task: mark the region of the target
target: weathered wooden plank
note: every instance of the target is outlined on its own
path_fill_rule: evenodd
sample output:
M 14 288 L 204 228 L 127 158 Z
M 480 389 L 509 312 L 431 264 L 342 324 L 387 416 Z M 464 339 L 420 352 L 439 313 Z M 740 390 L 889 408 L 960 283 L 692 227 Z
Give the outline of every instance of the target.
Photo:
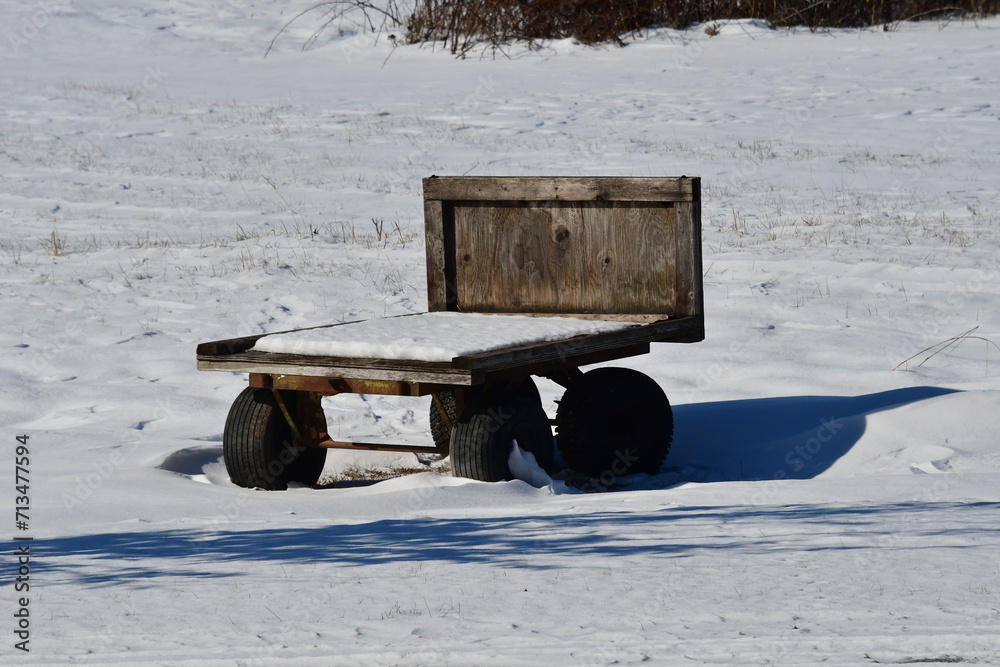
M 464 386 L 474 384 L 474 374 L 467 370 L 457 368 L 446 362 L 414 362 L 391 360 L 337 358 L 290 354 L 243 352 L 220 356 L 198 355 L 198 370 L 205 370 L 282 375 L 373 380 L 383 380 Z
M 647 177 L 432 177 L 423 179 L 424 199 L 447 201 L 630 201 L 680 202 L 692 200 L 692 179 L 683 177 L 677 178 Z
M 606 321 L 615 322 L 629 322 L 639 324 L 646 324 L 663 320 L 669 318 L 661 313 L 639 314 L 618 314 L 596 313 L 564 313 L 542 312 L 507 312 L 503 315 L 517 315 L 529 317 L 563 317 L 586 320 Z
M 703 313 L 701 247 L 700 216 L 696 209 L 697 203 L 688 203 L 677 206 L 678 228 L 684 232 L 679 233 L 673 251 L 676 261 L 676 273 L 678 281 L 675 306 L 677 314 L 692 315 Z
M 267 334 L 262 334 L 253 336 L 247 336 L 236 338 L 217 341 L 212 341 L 198 344 L 196 350 L 198 356 L 211 356 L 232 354 L 242 352 L 253 347 L 257 340 Z
M 493 359 L 490 366 L 475 370 L 474 377 L 482 378 L 481 382 L 491 382 L 526 375 L 547 376 L 584 366 L 611 361 L 622 358 L 647 354 L 650 350 L 650 344 L 641 342 L 607 349 L 600 349 L 568 354 L 559 354 L 546 356 L 537 354 L 529 361 L 517 358 L 507 360 Z
M 674 258 L 676 215 L 672 204 L 621 202 L 557 202 L 527 203 L 460 204 L 454 207 L 456 308 L 464 312 L 545 312 L 569 314 L 675 314 L 677 272 Z
M 627 350 L 631 346 L 648 344 L 654 342 L 696 342 L 704 338 L 704 322 L 701 316 L 659 322 L 624 330 L 583 336 L 559 341 L 531 344 L 456 358 L 452 362 L 454 366 L 485 374 L 506 367 L 522 366 L 528 369 L 539 362 L 563 360 L 567 367 L 577 364 L 571 363 L 572 357 L 605 351 L 613 354 L 606 360 L 631 356 L 635 353 Z
M 701 199 L 700 178 L 695 178 L 693 182 L 693 200 L 690 205 L 690 217 L 688 223 L 690 231 L 690 237 L 692 265 L 686 271 L 692 282 L 691 290 L 693 294 L 691 313 L 703 317 L 704 312 L 703 279 L 704 275 L 702 251 Z
M 447 310 L 447 286 L 445 238 L 443 206 L 441 201 L 425 199 L 424 206 L 427 287 L 428 311 L 433 312 Z
M 452 385 L 432 384 L 406 381 L 316 377 L 284 374 L 274 375 L 251 373 L 248 384 L 252 387 L 297 391 L 305 391 L 326 396 L 331 396 L 344 393 L 352 393 L 376 395 L 408 396 L 419 397 L 446 390 Z

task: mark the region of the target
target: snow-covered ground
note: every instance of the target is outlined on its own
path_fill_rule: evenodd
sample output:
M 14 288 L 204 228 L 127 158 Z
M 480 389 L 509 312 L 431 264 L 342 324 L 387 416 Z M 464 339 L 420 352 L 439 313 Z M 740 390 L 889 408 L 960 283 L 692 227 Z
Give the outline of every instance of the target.
M 712 38 L 702 30 L 652 32 L 624 48 L 587 48 L 563 42 L 458 61 L 442 51 L 332 29 L 302 51 L 317 22 L 307 17 L 267 45 L 304 2 L 12 2 L 0 4 L 0 309 L 0 416 L 5 506 L 2 664 L 378 665 L 573 664 L 1000 662 L 1000 201 L 1000 20 L 902 25 L 892 31 L 771 31 L 753 21 L 729 22 Z M 697 345 L 657 345 L 652 354 L 621 362 L 655 377 L 676 406 L 676 443 L 660 476 L 624 479 L 609 493 L 578 493 L 563 484 L 477 483 L 428 471 L 377 483 L 337 482 L 345 469 L 419 464 L 405 455 L 331 453 L 324 488 L 259 493 L 230 485 L 220 460 L 223 419 L 245 378 L 194 370 L 197 342 L 425 310 L 421 178 L 432 174 L 702 176 L 707 340 Z M 346 396 L 325 403 L 333 437 L 429 443 L 426 400 Z M 17 435 L 29 435 L 31 509 L 28 531 L 15 528 Z M 31 536 L 30 591 L 15 591 L 17 536 Z M 30 599 L 30 654 L 14 648 L 21 595 Z M 546 408 L 553 411 L 556 386 L 539 382 Z

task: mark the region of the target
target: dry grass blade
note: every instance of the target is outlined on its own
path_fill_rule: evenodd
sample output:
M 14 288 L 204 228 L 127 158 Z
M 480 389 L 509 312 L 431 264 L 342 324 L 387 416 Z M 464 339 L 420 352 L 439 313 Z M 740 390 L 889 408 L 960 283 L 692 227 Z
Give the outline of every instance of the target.
M 59 256 L 65 254 L 65 240 L 61 237 L 56 229 L 53 229 L 49 240 L 49 245 L 52 256 Z
M 974 336 L 970 335 L 980 327 L 977 326 L 961 334 L 952 337 L 923 349 L 915 354 L 896 365 L 892 370 L 894 371 L 907 364 L 914 359 L 927 352 L 934 350 L 934 352 L 921 361 L 916 367 L 920 367 L 936 355 L 954 346 L 958 345 L 965 340 L 980 340 L 987 343 L 987 351 L 990 345 L 1000 351 L 1000 347 L 991 340 L 982 336 Z

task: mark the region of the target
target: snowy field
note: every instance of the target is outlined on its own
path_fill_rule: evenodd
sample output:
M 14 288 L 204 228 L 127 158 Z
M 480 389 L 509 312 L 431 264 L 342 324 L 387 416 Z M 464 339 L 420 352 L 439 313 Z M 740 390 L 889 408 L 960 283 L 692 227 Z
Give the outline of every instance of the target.
M 309 2 L 0 1 L 0 309 L 0 418 L 4 552 L 0 664 L 367 665 L 885 664 L 1000 661 L 1000 20 L 902 25 L 892 31 L 772 31 L 752 21 L 729 22 L 712 38 L 702 29 L 652 32 L 623 48 L 585 48 L 568 41 L 458 61 L 445 52 L 332 29 L 303 52 L 316 21 L 294 23 L 263 56 L 282 25 Z M 707 339 L 696 345 L 656 345 L 651 354 L 621 362 L 655 377 L 676 407 L 676 443 L 660 475 L 628 478 L 606 493 L 579 493 L 559 482 L 483 484 L 427 471 L 375 483 L 384 467 L 422 465 L 411 455 L 331 453 L 321 488 L 259 493 L 230 485 L 220 460 L 223 423 L 244 376 L 195 371 L 196 343 L 320 324 L 422 312 L 426 306 L 420 178 L 433 174 L 702 176 Z M 427 400 L 347 396 L 324 402 L 333 438 L 428 443 Z M 29 435 L 30 521 L 16 528 L 15 455 L 18 435 Z M 17 592 L 16 537 L 30 537 L 30 590 Z M 16 649 L 19 612 L 26 607 L 30 654 Z M 546 409 L 554 413 L 555 385 L 539 381 Z

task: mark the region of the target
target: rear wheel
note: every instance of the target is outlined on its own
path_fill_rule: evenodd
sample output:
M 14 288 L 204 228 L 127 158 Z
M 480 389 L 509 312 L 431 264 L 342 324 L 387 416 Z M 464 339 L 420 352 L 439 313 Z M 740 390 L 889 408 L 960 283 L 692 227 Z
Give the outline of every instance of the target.
M 653 379 L 640 372 L 623 368 L 598 368 L 585 373 L 569 386 L 560 402 L 557 414 L 557 442 L 560 454 L 567 466 L 596 478 L 607 486 L 623 475 L 638 473 L 657 474 L 670 448 L 673 432 L 672 410 L 665 394 Z
M 314 485 L 323 471 L 327 449 L 305 447 L 298 443 L 271 390 L 246 387 L 235 400 L 227 418 L 223 439 L 223 449 L 226 468 L 233 483 L 246 488 L 261 488 L 271 490 L 285 490 L 291 482 L 310 486 Z M 298 401 L 307 399 L 298 392 L 281 392 L 282 401 L 291 414 L 295 415 Z
M 468 403 L 455 423 L 451 438 L 451 461 L 454 475 L 489 482 L 508 480 L 512 478 L 509 466 L 509 458 L 515 441 L 522 451 L 530 452 L 542 468 L 551 470 L 554 458 L 553 438 L 548 418 L 541 405 L 537 389 L 529 377 L 516 388 L 497 388 L 484 391 Z

